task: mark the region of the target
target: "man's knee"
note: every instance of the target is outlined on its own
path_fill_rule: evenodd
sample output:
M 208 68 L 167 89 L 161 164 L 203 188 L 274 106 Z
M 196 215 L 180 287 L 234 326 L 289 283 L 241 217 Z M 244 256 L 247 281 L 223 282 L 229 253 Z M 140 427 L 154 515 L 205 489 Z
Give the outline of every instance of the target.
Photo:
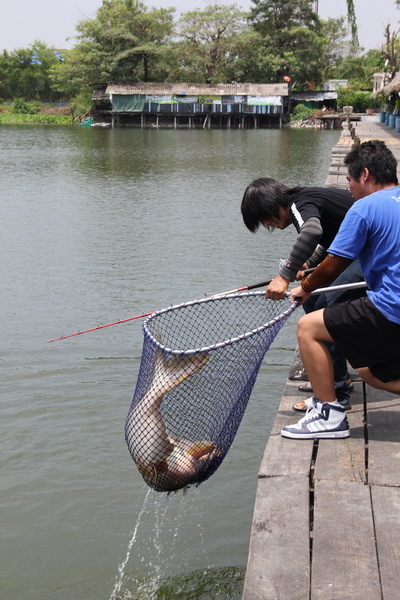
M 400 379 L 395 380 L 387 382 L 383 382 L 373 375 L 368 367 L 357 368 L 359 374 L 363 381 L 372 387 L 383 390 L 388 391 L 392 393 L 399 394 L 400 392 Z
M 304 340 L 332 341 L 332 340 L 325 326 L 323 318 L 323 309 L 312 312 L 302 316 L 299 320 L 297 326 L 297 336 L 299 341 Z

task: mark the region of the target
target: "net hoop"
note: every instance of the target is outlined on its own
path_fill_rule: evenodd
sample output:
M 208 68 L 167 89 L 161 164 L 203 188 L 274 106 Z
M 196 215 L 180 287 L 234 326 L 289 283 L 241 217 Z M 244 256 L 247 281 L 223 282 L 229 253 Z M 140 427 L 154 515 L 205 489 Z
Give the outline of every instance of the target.
M 255 296 L 261 296 L 265 295 L 265 291 L 248 291 L 234 294 L 206 297 L 201 299 L 175 305 L 169 307 L 152 313 L 144 322 L 142 328 L 148 338 L 162 351 L 172 355 L 190 355 L 202 352 L 208 352 L 228 346 L 255 335 L 269 328 L 280 321 L 285 320 L 295 309 L 299 305 L 296 301 L 290 304 L 290 306 L 281 313 L 272 319 L 258 327 L 239 335 L 211 345 L 183 350 L 172 349 L 164 344 L 152 334 L 148 326 L 149 324 L 160 316 L 172 311 L 206 303 L 222 301 L 228 298 Z M 287 292 L 285 299 L 290 298 Z

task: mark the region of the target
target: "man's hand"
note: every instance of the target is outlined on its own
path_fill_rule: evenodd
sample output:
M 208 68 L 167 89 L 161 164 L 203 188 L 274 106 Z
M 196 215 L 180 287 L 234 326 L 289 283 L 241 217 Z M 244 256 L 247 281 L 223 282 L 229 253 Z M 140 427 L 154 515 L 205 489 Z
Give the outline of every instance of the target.
M 290 283 L 290 281 L 279 275 L 274 279 L 272 280 L 268 287 L 266 291 L 266 298 L 274 300 L 278 300 L 284 298 Z
M 300 299 L 299 305 L 302 305 L 311 295 L 310 293 L 306 293 L 302 288 L 303 287 L 299 286 L 295 288 L 293 288 L 290 292 L 290 301 L 293 302 Z
M 307 263 L 304 263 L 301 268 L 302 269 L 298 271 L 296 275 L 296 281 L 300 281 L 301 280 L 305 277 L 305 270 L 309 269 Z

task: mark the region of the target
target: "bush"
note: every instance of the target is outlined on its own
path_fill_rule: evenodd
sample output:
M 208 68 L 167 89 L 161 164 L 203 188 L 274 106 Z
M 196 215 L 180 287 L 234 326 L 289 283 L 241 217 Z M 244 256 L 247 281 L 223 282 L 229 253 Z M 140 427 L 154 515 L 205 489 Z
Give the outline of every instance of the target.
M 66 125 L 71 123 L 71 119 L 70 116 L 62 115 L 34 114 L 19 114 L 8 112 L 10 113 L 0 113 L 0 124 L 45 124 Z
M 71 101 L 70 106 L 70 110 L 72 117 L 73 121 L 80 120 L 90 112 L 92 104 L 92 90 L 89 89 L 82 92 Z
M 361 113 L 365 112 L 367 108 L 374 108 L 375 102 L 371 95 L 371 92 L 353 91 L 341 88 L 338 93 L 338 98 L 337 103 L 339 107 L 348 106 L 353 106 L 353 112 Z
M 20 98 L 16 98 L 10 108 L 10 112 L 13 114 L 35 114 L 39 111 L 37 103 L 29 103 Z
M 312 110 L 306 107 L 306 106 L 302 104 L 298 104 L 294 109 L 291 114 L 291 121 L 304 120 L 305 120 L 312 114 Z

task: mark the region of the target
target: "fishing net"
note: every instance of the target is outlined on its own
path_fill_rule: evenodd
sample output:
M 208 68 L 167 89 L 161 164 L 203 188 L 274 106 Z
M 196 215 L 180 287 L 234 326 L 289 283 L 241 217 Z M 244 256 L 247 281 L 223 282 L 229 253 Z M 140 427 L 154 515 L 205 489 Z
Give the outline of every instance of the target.
M 228 452 L 241 421 L 263 357 L 279 331 L 296 306 L 287 299 L 279 301 L 266 300 L 264 292 L 247 292 L 238 294 L 207 298 L 171 307 L 153 314 L 143 324 L 144 341 L 141 362 L 135 392 L 125 425 L 125 436 L 131 455 L 147 484 L 158 491 L 172 491 L 194 484 L 198 485 L 214 473 Z

